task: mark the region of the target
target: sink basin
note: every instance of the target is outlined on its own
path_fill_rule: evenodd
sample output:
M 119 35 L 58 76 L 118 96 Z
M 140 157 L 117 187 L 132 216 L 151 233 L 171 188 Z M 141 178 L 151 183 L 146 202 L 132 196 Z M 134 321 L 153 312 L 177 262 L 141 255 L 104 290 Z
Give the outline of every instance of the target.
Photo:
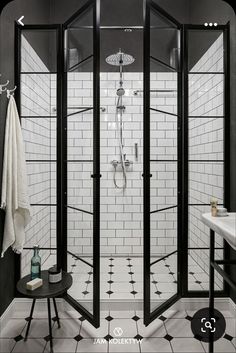
M 212 217 L 211 213 L 204 213 L 206 214 L 202 214 L 202 220 L 204 224 L 205 224 L 214 231 L 225 239 L 234 250 L 236 250 L 236 213 L 228 213 L 228 216 L 224 217 Z

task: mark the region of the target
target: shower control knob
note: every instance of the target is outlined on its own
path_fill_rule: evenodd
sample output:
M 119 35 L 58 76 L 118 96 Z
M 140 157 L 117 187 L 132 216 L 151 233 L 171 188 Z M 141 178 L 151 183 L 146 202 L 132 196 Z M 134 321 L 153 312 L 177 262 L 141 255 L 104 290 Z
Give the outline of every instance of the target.
M 118 160 L 114 160 L 112 161 L 111 162 L 112 166 L 116 168 L 119 163 L 119 161 Z

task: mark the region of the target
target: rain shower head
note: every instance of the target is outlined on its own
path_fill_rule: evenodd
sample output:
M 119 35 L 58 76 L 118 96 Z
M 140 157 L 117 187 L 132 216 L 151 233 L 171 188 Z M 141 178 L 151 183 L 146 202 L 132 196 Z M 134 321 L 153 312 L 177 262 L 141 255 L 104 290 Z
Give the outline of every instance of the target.
M 135 60 L 135 59 L 133 56 L 122 52 L 120 48 L 118 53 L 110 55 L 105 59 L 108 64 L 115 66 L 124 66 L 132 64 Z

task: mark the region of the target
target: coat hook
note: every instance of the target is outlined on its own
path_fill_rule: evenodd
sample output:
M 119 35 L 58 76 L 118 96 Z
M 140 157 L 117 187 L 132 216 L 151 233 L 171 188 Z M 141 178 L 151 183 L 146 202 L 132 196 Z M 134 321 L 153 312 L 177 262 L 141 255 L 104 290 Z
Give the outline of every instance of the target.
M 0 84 L 0 93 L 1 95 L 3 91 L 4 92 L 8 89 L 4 86 L 7 86 L 9 84 L 9 80 L 6 80 L 8 81 L 4 84 Z
M 7 98 L 10 98 L 11 94 L 17 89 L 17 86 L 15 86 L 14 89 L 7 89 Z

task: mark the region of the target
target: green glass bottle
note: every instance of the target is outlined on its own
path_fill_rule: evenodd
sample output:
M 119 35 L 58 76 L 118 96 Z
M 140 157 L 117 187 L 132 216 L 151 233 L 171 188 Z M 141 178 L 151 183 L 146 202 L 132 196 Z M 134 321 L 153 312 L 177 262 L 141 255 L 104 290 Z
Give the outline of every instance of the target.
M 41 257 L 39 255 L 39 246 L 34 246 L 34 254 L 31 260 L 31 278 L 32 280 L 36 278 L 41 278 Z

